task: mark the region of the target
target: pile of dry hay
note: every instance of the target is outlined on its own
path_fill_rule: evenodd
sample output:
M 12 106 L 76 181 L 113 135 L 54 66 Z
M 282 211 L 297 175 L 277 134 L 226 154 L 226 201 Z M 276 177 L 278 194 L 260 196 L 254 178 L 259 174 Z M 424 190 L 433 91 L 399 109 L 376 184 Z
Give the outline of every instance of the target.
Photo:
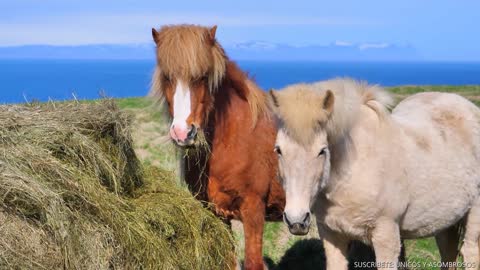
M 177 186 L 171 173 L 152 168 L 142 169 L 133 149 L 129 131 L 130 123 L 129 117 L 119 110 L 112 100 L 93 104 L 65 103 L 17 106 L 0 106 L 0 268 L 31 269 L 227 269 L 234 259 L 234 244 L 229 230 L 185 190 Z

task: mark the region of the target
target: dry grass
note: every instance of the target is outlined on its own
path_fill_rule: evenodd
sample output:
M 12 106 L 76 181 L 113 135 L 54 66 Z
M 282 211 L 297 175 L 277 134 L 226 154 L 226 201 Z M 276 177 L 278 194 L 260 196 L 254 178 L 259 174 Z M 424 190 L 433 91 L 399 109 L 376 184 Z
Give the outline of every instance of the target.
M 31 269 L 226 269 L 233 263 L 233 241 L 228 229 L 185 190 L 178 187 L 171 172 L 153 168 L 143 169 L 135 154 L 130 133 L 130 117 L 120 111 L 111 100 L 93 104 L 63 103 L 22 106 L 0 106 L 0 268 Z

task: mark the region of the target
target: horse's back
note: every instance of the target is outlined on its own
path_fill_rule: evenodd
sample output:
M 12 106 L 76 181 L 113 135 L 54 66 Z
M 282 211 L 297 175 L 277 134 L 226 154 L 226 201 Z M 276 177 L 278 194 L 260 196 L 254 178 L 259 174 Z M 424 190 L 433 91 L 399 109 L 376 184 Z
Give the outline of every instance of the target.
M 417 114 L 419 112 L 426 112 L 430 110 L 435 108 L 439 109 L 443 109 L 450 110 L 448 109 L 458 110 L 462 111 L 467 110 L 471 113 L 475 114 L 479 117 L 480 110 L 471 102 L 467 99 L 457 94 L 452 93 L 432 92 L 422 92 L 410 96 L 405 99 L 398 104 L 394 109 L 392 113 L 393 115 L 402 114 L 406 112 L 409 112 Z
M 396 106 L 392 113 L 392 118 L 407 130 L 415 129 L 419 136 L 426 135 L 428 140 L 435 144 L 441 144 L 445 146 L 459 147 L 467 151 L 476 158 L 480 158 L 480 109 L 467 99 L 459 95 L 450 93 L 429 92 L 425 92 L 410 96 Z M 432 148 L 433 152 L 441 150 Z
M 410 200 L 408 209 L 403 219 L 402 229 L 407 237 L 424 236 L 463 217 L 479 195 L 480 175 L 480 110 L 468 100 L 455 94 L 427 92 L 414 95 L 401 102 L 392 112 L 392 119 L 399 124 L 402 143 L 408 157 L 405 162 L 405 168 Z

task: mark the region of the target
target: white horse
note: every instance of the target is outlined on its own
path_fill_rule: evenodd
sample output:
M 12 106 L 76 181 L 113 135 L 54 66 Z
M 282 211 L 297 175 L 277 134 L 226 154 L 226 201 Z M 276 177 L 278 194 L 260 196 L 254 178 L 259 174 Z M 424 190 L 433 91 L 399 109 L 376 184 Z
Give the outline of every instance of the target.
M 465 230 L 462 250 L 465 266 L 477 269 L 479 264 L 480 208 L 480 109 L 460 95 L 429 92 L 414 95 L 401 102 L 391 113 L 387 109 L 393 99 L 381 88 L 347 79 L 336 79 L 312 84 L 296 84 L 278 92 L 269 91 L 274 111 L 280 121 L 275 150 L 279 155 L 280 173 L 286 193 L 284 220 L 293 234 L 307 234 L 310 223 L 310 213 L 315 214 L 320 236 L 323 240 L 329 270 L 347 269 L 346 249 L 350 241 L 356 239 L 374 247 L 378 269 L 396 269 L 402 238 L 408 239 L 435 236 L 443 262 L 456 263 L 459 243 L 459 226 Z M 441 269 L 449 269 L 444 264 Z

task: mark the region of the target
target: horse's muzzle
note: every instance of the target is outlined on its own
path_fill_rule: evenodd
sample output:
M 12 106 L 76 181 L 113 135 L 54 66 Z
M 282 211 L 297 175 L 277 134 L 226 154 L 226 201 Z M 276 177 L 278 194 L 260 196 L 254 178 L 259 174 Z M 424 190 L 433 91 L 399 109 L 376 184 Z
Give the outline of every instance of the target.
M 183 131 L 184 130 L 179 131 L 176 127 L 172 125 L 170 132 L 171 137 L 175 142 L 178 146 L 185 147 L 191 146 L 194 145 L 196 137 L 197 137 L 198 130 L 196 126 L 195 125 L 191 125 L 190 129 Z
M 310 213 L 306 213 L 306 214 L 303 219 L 299 222 L 293 222 L 289 220 L 286 213 L 284 213 L 284 221 L 287 225 L 291 234 L 298 235 L 304 235 L 308 234 L 311 221 Z

